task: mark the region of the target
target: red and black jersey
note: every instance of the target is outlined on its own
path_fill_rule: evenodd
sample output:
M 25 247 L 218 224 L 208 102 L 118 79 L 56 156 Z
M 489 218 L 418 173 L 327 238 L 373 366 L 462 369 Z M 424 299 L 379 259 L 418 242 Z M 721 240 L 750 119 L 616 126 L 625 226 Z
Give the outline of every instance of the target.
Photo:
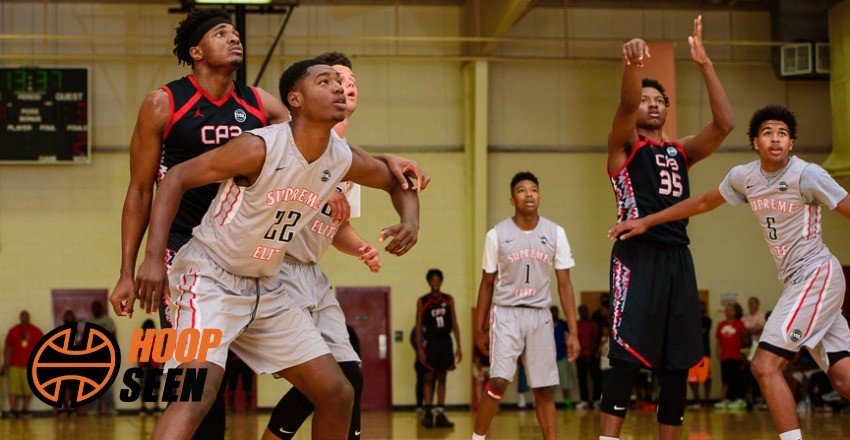
M 676 142 L 658 143 L 637 132 L 637 139 L 625 164 L 618 170 L 610 175 L 618 207 L 618 222 L 647 216 L 671 206 L 689 197 L 688 162 L 684 148 Z M 688 219 L 684 219 L 655 226 L 649 229 L 642 235 L 633 239 L 657 242 L 674 245 L 685 245 L 689 244 L 686 228 L 688 223 Z
M 421 317 L 421 324 L 423 328 L 423 339 L 427 339 L 449 336 L 452 330 L 452 316 L 453 300 L 450 295 L 441 293 L 435 296 L 429 293 L 420 298 L 420 308 L 419 313 Z
M 157 183 L 161 182 L 170 168 L 221 145 L 245 131 L 266 126 L 267 122 L 263 105 L 257 89 L 234 82 L 230 92 L 220 99 L 216 100 L 201 88 L 193 76 L 189 75 L 162 86 L 169 96 L 171 106 L 169 122 L 163 134 L 163 144 Z M 170 230 L 167 245 L 169 249 L 178 250 L 191 238 L 193 228 L 198 225 L 217 193 L 219 184 L 212 184 L 190 189 L 184 194 Z

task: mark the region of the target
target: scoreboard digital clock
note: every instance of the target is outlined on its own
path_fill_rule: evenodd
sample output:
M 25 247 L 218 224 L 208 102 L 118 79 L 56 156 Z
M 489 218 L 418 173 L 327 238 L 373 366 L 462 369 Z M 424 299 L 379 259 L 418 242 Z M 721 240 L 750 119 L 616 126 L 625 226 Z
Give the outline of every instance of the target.
M 0 67 L 0 164 L 78 163 L 89 163 L 91 150 L 89 120 L 90 111 L 89 98 L 89 73 L 87 68 L 47 67 Z

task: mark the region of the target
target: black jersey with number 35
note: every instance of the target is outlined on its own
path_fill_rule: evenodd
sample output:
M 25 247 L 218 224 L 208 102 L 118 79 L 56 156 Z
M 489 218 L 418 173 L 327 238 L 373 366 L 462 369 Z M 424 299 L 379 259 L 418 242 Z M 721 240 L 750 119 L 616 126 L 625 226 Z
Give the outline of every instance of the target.
M 421 322 L 424 329 L 423 335 L 429 338 L 445 336 L 449 335 L 452 330 L 452 314 L 453 300 L 451 296 L 446 294 L 440 294 L 434 297 L 430 293 L 420 297 L 420 308 Z
M 171 105 L 169 122 L 163 133 L 163 143 L 157 185 L 161 182 L 170 168 L 219 146 L 246 131 L 267 125 L 264 107 L 257 89 L 234 82 L 230 92 L 218 100 L 214 98 L 201 88 L 193 76 L 189 75 L 161 87 L 168 94 Z M 219 184 L 212 184 L 188 190 L 183 197 L 169 233 L 168 248 L 177 251 L 191 238 L 193 228 L 198 225 L 209 207 L 217 192 Z
M 688 163 L 684 148 L 676 142 L 658 143 L 637 132 L 637 139 L 625 164 L 610 176 L 618 206 L 618 223 L 626 220 L 644 217 L 667 208 L 689 197 Z M 676 245 L 685 245 L 689 244 L 686 228 L 688 223 L 686 219 L 653 226 L 642 235 L 633 239 Z

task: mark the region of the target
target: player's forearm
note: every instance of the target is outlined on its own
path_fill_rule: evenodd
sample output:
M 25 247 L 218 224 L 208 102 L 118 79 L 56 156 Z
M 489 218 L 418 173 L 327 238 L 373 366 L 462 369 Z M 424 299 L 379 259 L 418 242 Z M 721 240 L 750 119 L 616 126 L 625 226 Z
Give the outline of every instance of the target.
M 152 194 L 152 189 L 144 190 L 131 186 L 128 190 L 122 212 L 121 231 L 121 240 L 122 252 L 120 272 L 121 277 L 133 278 L 135 274 L 135 267 L 142 239 L 150 217 Z
M 400 185 L 396 185 L 390 193 L 393 205 L 400 218 L 400 222 L 414 226 L 418 229 L 419 225 L 419 198 L 417 192 L 403 189 Z
M 482 279 L 479 289 L 476 310 L 476 325 L 478 330 L 482 332 L 486 330 L 487 322 L 488 322 L 487 317 L 491 304 L 493 289 L 494 288 L 493 283 Z
M 156 195 L 151 212 L 149 231 L 145 254 L 145 258 L 162 258 L 165 252 L 168 233 L 179 206 L 182 197 L 189 187 L 185 182 L 183 167 L 178 165 L 169 172 L 163 181 Z
M 668 208 L 645 217 L 649 227 L 669 222 L 692 217 L 712 210 L 724 203 L 725 200 L 720 195 L 719 190 L 715 189 L 707 193 L 697 196 L 691 197 Z
M 577 334 L 577 323 L 575 301 L 573 289 L 570 285 L 566 292 L 561 293 L 561 305 L 564 312 L 568 328 L 569 334 Z
M 719 79 L 711 61 L 708 61 L 699 65 L 707 88 L 710 106 L 713 118 L 712 124 L 719 130 L 727 134 L 734 128 L 734 118 L 731 105 L 724 89 Z
M 619 109 L 627 111 L 637 112 L 641 102 L 642 82 L 640 67 L 635 65 L 624 65 L 623 77 L 622 77 Z
M 334 237 L 332 244 L 339 251 L 355 257 L 361 255 L 359 250 L 366 242 L 361 238 L 350 224 L 349 222 L 345 222 L 339 229 Z

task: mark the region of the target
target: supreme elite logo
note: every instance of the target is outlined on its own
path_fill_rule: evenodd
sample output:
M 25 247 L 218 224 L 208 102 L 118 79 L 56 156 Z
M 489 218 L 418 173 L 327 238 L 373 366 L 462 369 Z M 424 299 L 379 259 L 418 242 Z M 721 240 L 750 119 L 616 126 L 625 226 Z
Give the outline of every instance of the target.
M 86 322 L 82 335 L 77 338 L 77 324 L 67 324 L 54 329 L 37 343 L 29 360 L 28 377 L 30 388 L 39 399 L 50 406 L 61 408 L 63 404 L 63 396 L 69 396 L 69 407 L 75 408 L 91 403 L 103 395 L 114 382 L 120 369 L 121 355 L 117 341 L 111 333 L 102 327 Z M 196 329 L 188 329 L 178 332 L 172 329 L 148 330 L 135 329 L 127 360 L 132 365 L 146 364 L 161 365 L 173 357 L 179 364 L 195 360 L 204 361 L 210 349 L 217 347 L 221 340 L 221 331 L 217 329 L 207 329 L 202 332 Z M 132 367 L 125 371 L 123 377 L 123 387 L 118 394 L 123 402 L 134 402 L 140 399 L 145 402 L 200 401 L 207 374 L 207 368 L 172 369 L 165 373 L 162 395 L 159 395 L 163 369 Z

